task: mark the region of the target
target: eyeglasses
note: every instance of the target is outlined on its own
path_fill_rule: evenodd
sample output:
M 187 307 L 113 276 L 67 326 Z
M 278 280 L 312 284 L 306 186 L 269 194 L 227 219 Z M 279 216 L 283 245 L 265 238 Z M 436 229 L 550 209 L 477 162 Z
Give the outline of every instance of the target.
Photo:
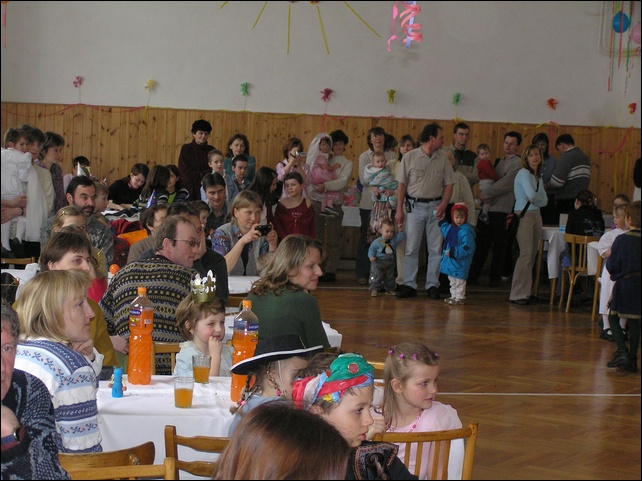
M 196 247 L 200 247 L 200 241 L 197 241 L 193 239 L 186 240 L 184 239 L 171 239 L 175 242 L 178 241 L 182 241 L 188 243 L 191 248 Z

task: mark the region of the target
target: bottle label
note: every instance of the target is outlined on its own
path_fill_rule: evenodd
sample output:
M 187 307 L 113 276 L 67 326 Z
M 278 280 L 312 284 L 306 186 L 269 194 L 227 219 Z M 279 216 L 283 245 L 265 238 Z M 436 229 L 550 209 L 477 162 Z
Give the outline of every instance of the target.
M 247 329 L 248 331 L 253 332 L 258 332 L 259 328 L 259 324 L 257 323 L 253 324 L 248 324 Z

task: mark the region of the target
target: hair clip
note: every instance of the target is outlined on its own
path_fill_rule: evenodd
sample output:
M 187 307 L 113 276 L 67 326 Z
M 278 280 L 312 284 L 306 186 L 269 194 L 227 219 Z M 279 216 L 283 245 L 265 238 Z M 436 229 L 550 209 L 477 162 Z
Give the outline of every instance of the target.
M 404 358 L 405 360 L 405 355 L 404 353 L 400 353 L 399 356 L 399 358 L 403 360 Z
M 439 354 L 435 352 L 434 355 L 435 358 L 438 358 L 439 356 Z
M 417 361 L 417 354 L 412 353 L 414 354 L 412 354 L 412 359 L 413 361 Z
M 394 354 L 394 348 L 390 348 L 388 351 L 388 355 L 390 355 Z

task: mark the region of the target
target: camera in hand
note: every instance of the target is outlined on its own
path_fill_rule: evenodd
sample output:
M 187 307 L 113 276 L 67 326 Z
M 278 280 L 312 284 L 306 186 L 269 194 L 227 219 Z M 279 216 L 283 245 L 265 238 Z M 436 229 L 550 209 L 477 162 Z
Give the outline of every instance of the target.
M 271 225 L 267 224 L 265 225 L 260 225 L 256 227 L 256 231 L 257 230 L 264 236 L 268 234 L 271 230 L 272 229 Z
M 295 155 L 303 158 L 307 157 L 307 152 L 301 152 L 297 151 Z

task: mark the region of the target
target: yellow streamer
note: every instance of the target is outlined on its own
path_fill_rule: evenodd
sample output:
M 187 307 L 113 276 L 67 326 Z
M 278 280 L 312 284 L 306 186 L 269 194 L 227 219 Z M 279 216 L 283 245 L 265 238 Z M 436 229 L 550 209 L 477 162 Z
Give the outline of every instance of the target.
M 325 33 L 323 25 L 323 23 L 319 6 L 318 5 L 316 6 L 320 23 L 320 26 L 324 43 L 326 50 L 326 51 L 329 56 L 329 50 Z
M 357 18 L 361 20 L 364 25 L 374 33 L 377 37 L 381 38 L 381 37 L 363 18 L 348 4 L 349 3 L 344 1 L 345 6 L 350 9 Z
M 289 2 L 288 7 L 288 12 L 287 31 L 287 47 L 286 54 L 289 54 L 290 44 L 290 37 L 291 17 L 291 5 Z
M 228 3 L 230 2 L 226 1 L 224 3 L 223 1 L 219 8 L 220 9 L 221 9 Z
M 263 6 L 252 28 L 253 30 L 258 23 L 260 18 L 268 3 L 268 1 L 265 1 Z

